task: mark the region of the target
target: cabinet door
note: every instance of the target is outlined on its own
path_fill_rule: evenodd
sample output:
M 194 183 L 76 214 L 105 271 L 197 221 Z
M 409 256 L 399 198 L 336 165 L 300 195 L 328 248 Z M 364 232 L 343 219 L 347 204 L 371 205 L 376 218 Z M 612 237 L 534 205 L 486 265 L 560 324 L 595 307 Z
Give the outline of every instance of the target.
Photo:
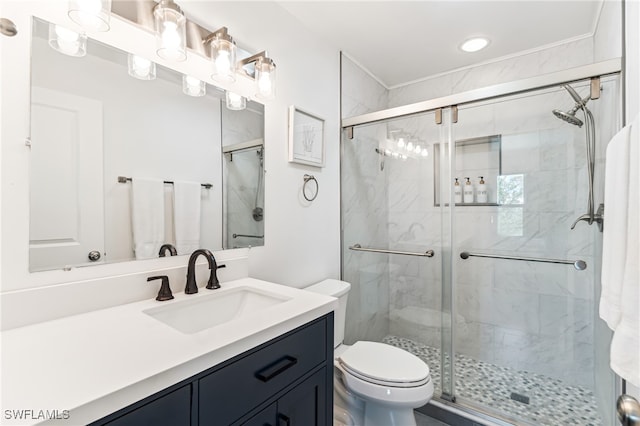
M 242 423 L 242 426 L 276 426 L 276 421 L 277 405 L 274 401 L 274 403 L 264 409 L 244 423 Z
M 187 426 L 191 425 L 191 385 L 188 385 L 143 405 L 115 419 L 104 424 L 108 426 Z
M 327 410 L 326 403 L 326 367 L 324 367 L 282 397 L 278 401 L 278 426 L 324 426 L 329 424 L 329 419 L 326 413 L 332 410 Z

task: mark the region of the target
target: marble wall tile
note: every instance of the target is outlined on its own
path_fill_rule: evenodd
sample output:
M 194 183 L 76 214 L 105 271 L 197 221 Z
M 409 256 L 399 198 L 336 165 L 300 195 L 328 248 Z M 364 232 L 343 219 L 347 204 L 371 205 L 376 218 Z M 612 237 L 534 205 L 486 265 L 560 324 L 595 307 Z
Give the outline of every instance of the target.
M 593 41 L 589 38 L 571 42 L 540 51 L 530 53 L 496 62 L 456 71 L 390 90 L 388 107 L 394 107 L 475 89 L 496 84 L 522 79 L 591 63 L 593 62 Z
M 539 334 L 543 336 L 550 336 L 583 343 L 593 344 L 594 330 L 593 326 L 594 302 L 591 300 L 577 299 L 572 297 L 566 297 L 541 295 L 539 301 L 540 330 Z
M 491 362 L 495 361 L 495 354 L 496 346 L 494 342 L 494 325 L 479 322 L 469 321 L 465 319 L 456 323 L 455 338 L 455 347 L 457 352 L 480 361 Z
M 355 116 L 370 112 L 381 110 L 387 108 L 388 102 L 388 93 L 387 89 L 365 72 L 351 60 L 343 55 L 342 58 L 342 114 L 343 118 Z

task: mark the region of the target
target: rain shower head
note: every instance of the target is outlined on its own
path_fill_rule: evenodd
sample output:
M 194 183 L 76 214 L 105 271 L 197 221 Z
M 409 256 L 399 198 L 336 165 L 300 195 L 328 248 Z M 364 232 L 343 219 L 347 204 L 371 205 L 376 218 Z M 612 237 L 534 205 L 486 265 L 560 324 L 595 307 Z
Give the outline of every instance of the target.
M 582 128 L 583 121 L 576 117 L 575 115 L 578 109 L 582 108 L 586 108 L 586 103 L 590 100 L 590 96 L 588 96 L 583 99 L 580 96 L 571 86 L 567 85 L 563 85 L 563 86 L 574 100 L 576 102 L 574 106 L 571 110 L 567 111 L 562 111 L 557 109 L 553 110 L 553 114 L 564 121 Z
M 571 124 L 576 125 L 581 128 L 584 122 L 575 116 L 577 108 L 573 108 L 572 110 L 568 111 L 562 111 L 557 109 L 553 110 L 553 114 L 557 117 Z

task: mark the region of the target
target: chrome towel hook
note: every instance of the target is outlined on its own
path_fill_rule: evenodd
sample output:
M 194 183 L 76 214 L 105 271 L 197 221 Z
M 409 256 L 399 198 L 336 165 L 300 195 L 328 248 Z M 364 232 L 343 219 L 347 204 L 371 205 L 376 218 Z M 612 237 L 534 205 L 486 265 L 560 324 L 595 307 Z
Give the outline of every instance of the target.
M 302 190 L 302 193 L 305 199 L 310 202 L 315 200 L 318 194 L 319 190 L 319 186 L 318 182 L 314 176 L 312 175 L 305 174 L 303 177 L 304 182 Z M 311 181 L 315 182 L 315 191 L 313 191 L 313 195 L 308 197 L 307 192 L 307 185 Z

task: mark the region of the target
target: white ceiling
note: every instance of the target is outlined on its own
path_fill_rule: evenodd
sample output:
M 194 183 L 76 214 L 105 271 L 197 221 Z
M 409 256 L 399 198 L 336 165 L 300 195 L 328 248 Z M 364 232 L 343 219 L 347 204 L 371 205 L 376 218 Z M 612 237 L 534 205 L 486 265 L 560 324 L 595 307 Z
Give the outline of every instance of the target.
M 423 0 L 419 1 L 278 1 L 280 5 L 330 44 L 340 49 L 389 88 L 401 85 L 440 73 L 574 39 L 589 37 L 594 33 L 604 0 L 580 0 L 566 1 L 554 0 L 536 1 L 520 0 L 486 1 Z M 490 45 L 484 50 L 474 53 L 464 53 L 457 47 L 467 38 L 480 35 L 490 38 Z

